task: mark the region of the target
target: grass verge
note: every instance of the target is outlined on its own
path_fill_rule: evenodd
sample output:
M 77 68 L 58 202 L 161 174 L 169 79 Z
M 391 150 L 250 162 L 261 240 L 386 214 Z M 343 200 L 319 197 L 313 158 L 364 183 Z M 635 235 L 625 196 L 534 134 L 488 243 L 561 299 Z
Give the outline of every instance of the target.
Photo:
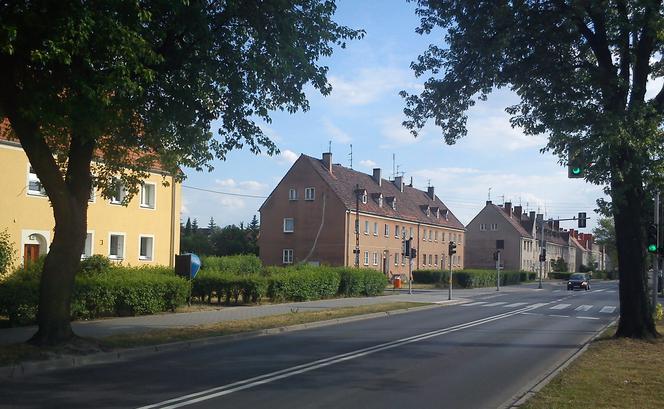
M 80 339 L 73 348 L 71 345 L 55 348 L 39 348 L 26 344 L 18 344 L 0 345 L 0 366 L 6 366 L 22 362 L 48 359 L 60 357 L 64 355 L 80 355 L 116 349 L 155 345 L 173 342 L 228 335 L 259 330 L 328 320 L 367 314 L 392 311 L 429 305 L 425 303 L 403 302 L 394 302 L 379 304 L 353 307 L 335 308 L 317 311 L 301 312 L 243 320 L 228 321 L 212 324 L 188 327 L 154 330 L 137 333 L 120 334 L 99 339 L 89 340 L 87 349 L 80 346 Z
M 611 328 L 589 346 L 588 350 L 532 398 L 520 407 L 526 409 L 601 408 L 664 408 L 664 337 L 651 341 L 613 338 L 616 328 Z M 660 321 L 657 327 L 659 333 L 664 335 L 664 322 Z

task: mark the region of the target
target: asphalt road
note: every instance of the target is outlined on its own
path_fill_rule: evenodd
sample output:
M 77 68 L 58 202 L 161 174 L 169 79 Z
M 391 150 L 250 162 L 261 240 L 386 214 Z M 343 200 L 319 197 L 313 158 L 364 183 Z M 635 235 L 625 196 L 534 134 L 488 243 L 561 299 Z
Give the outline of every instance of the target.
M 495 408 L 515 399 L 561 364 L 618 314 L 617 283 L 596 283 L 590 291 L 567 292 L 562 287 L 478 295 L 466 304 L 269 336 L 215 346 L 200 347 L 185 352 L 161 354 L 129 362 L 86 367 L 4 382 L 0 387 L 0 407 L 23 408 L 176 408 L 354 408 Z M 445 291 L 440 293 L 440 300 L 448 299 Z

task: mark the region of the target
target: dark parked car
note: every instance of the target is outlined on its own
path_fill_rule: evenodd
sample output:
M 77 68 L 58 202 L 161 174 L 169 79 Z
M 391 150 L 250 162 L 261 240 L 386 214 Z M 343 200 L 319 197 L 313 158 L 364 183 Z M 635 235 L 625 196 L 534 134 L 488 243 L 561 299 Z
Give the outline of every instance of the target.
M 567 290 L 574 290 L 575 288 L 584 289 L 587 291 L 590 290 L 590 275 L 583 273 L 575 273 L 571 274 L 567 284 Z

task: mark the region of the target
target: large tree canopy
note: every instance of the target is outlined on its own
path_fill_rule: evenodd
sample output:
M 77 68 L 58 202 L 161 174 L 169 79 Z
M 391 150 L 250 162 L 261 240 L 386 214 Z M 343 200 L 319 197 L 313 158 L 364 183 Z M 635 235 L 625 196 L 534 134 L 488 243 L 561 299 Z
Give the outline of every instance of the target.
M 574 152 L 591 165 L 585 174 L 587 181 L 606 185 L 612 200 L 611 207 L 615 221 L 619 259 L 621 314 L 618 336 L 645 337 L 657 335 L 646 295 L 644 229 L 644 204 L 649 190 L 661 185 L 663 150 L 664 89 L 660 82 L 653 98 L 646 98 L 649 81 L 664 76 L 662 60 L 664 37 L 661 1 L 594 0 L 468 1 L 418 0 L 417 14 L 422 18 L 418 33 L 431 34 L 441 28 L 445 30 L 444 39 L 439 45 L 434 44 L 411 65 L 417 75 L 428 75 L 424 90 L 418 95 L 401 94 L 406 98 L 406 126 L 416 135 L 430 118 L 442 129 L 446 142 L 451 144 L 466 134 L 467 110 L 478 101 L 484 100 L 494 88 L 508 87 L 520 97 L 520 103 L 506 108 L 513 125 L 521 127 L 528 134 L 548 133 L 549 141 L 545 149 L 557 154 L 564 164 L 569 153 Z
M 255 120 L 270 121 L 270 111 L 283 110 L 290 112 L 309 109 L 303 86 L 310 84 L 324 95 L 331 91 L 326 78 L 327 68 L 318 64 L 319 57 L 331 55 L 333 47 L 363 34 L 333 22 L 334 0 L 260 0 L 50 1 L 0 1 L 0 116 L 8 119 L 13 134 L 20 141 L 53 206 L 56 224 L 54 237 L 44 269 L 40 292 L 39 331 L 33 340 L 38 343 L 55 343 L 70 339 L 69 298 L 85 237 L 87 200 L 92 183 L 110 197 L 118 175 L 134 194 L 147 169 L 157 163 L 176 176 L 179 165 L 202 169 L 215 157 L 223 159 L 228 151 L 245 146 L 255 152 L 276 153 L 276 146 L 264 135 Z M 219 119 L 218 137 L 213 137 L 212 122 Z

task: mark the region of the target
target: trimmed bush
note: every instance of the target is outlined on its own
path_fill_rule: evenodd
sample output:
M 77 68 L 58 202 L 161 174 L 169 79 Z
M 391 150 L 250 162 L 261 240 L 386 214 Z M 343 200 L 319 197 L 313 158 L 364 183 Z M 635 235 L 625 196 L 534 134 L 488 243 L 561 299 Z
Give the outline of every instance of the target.
M 366 296 L 374 296 L 382 294 L 388 282 L 386 277 L 382 272 L 371 269 L 361 269 L 339 268 L 340 282 L 338 294 L 345 297 Z
M 203 270 L 211 270 L 242 275 L 251 274 L 258 274 L 262 272 L 263 268 L 261 261 L 256 255 L 250 254 L 252 255 L 241 255 L 217 257 L 218 256 L 211 256 L 203 257 L 201 261 Z
M 80 261 L 80 274 L 87 275 L 100 274 L 108 271 L 112 267 L 111 261 L 109 258 L 102 255 L 93 255 Z
M 453 272 L 453 286 L 460 288 L 472 288 L 491 287 L 496 285 L 496 270 L 467 269 Z M 433 270 L 417 270 L 413 272 L 413 280 L 418 283 L 435 284 L 440 287 L 447 288 L 449 281 L 449 271 Z M 500 285 L 511 285 L 518 284 L 525 281 L 530 281 L 536 279 L 537 273 L 520 271 L 501 271 L 500 276 Z
M 332 268 L 326 267 L 304 266 L 299 266 L 295 267 L 285 268 L 281 270 L 271 270 L 269 278 L 268 296 L 274 301 L 303 301 L 328 298 L 334 297 L 338 293 L 341 280 L 339 272 Z
M 549 272 L 548 276 L 550 279 L 567 280 L 568 280 L 570 276 L 573 273 L 567 272 Z

